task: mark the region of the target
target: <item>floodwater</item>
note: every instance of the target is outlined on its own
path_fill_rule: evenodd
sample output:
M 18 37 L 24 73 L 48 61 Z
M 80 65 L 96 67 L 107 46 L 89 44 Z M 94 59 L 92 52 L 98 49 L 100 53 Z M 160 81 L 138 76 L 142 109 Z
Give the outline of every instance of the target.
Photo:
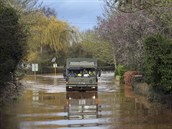
M 39 75 L 35 80 L 33 76 L 28 76 L 25 80 L 27 87 L 22 96 L 18 101 L 5 106 L 1 109 L 0 114 L 0 129 L 172 129 L 172 110 L 161 105 L 157 103 L 152 103 L 148 102 L 145 98 L 134 94 L 130 89 L 120 86 L 114 81 L 113 77 L 113 73 L 104 73 L 99 80 L 99 85 L 98 92 L 66 92 L 65 87 L 65 82 L 62 75 L 52 76 L 54 75 Z

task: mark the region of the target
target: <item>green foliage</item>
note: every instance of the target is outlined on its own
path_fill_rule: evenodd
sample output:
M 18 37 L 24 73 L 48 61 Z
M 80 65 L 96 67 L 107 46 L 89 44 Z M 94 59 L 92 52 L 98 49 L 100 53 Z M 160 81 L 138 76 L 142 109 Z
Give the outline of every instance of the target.
M 84 34 L 83 35 L 83 40 L 81 44 L 82 51 L 84 51 L 84 53 L 83 53 L 85 57 L 93 57 L 98 59 L 99 60 L 99 64 L 103 66 L 105 65 L 109 65 L 113 66 L 114 65 L 113 58 L 112 48 L 110 44 L 108 42 L 104 41 L 101 39 L 100 38 L 96 32 L 97 31 L 89 31 Z
M 69 46 L 70 46 L 70 41 L 72 41 L 69 36 L 72 32 L 70 31 L 72 31 L 69 27 L 68 23 L 65 22 L 57 19 L 56 17 L 52 16 L 48 17 L 43 14 L 43 12 L 38 12 L 35 14 L 35 18 L 36 16 L 38 17 L 37 22 L 37 24 L 32 25 L 30 28 L 30 34 L 28 42 L 28 50 L 27 61 L 31 63 L 34 62 L 38 63 L 39 64 L 44 67 L 49 65 L 52 66 L 51 61 L 52 58 L 55 57 L 57 58 L 58 64 L 63 62 Z M 61 58 L 62 57 L 63 60 L 62 61 Z
M 147 82 L 153 86 L 156 89 L 160 90 L 165 93 L 172 93 L 172 41 L 158 34 L 157 35 L 149 37 L 145 40 L 146 57 L 145 64 L 145 73 Z
M 18 22 L 19 21 L 19 17 L 16 13 L 16 12 L 13 8 L 4 6 L 3 4 L 0 4 L 0 56 L 1 54 L 0 59 L 0 84 L 2 84 L 10 79 L 10 75 L 12 72 L 13 74 L 16 69 L 18 64 L 21 60 L 24 54 L 25 47 L 24 43 L 25 35 L 23 32 L 22 27 Z
M 116 70 L 115 71 L 115 75 L 122 76 L 123 76 L 126 71 L 126 69 L 123 65 L 119 64 L 118 63 Z

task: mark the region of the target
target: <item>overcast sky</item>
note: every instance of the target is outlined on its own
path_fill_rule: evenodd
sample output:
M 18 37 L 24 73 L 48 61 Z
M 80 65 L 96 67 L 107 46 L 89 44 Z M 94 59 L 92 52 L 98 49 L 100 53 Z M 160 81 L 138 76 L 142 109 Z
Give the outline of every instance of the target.
M 103 2 L 103 0 L 42 0 L 44 4 L 44 5 L 48 5 L 50 7 L 55 9 L 57 14 L 57 16 L 58 18 L 66 21 L 72 25 L 73 25 L 80 28 L 81 31 L 88 29 L 90 29 L 96 25 L 97 20 L 96 18 L 102 14 Z

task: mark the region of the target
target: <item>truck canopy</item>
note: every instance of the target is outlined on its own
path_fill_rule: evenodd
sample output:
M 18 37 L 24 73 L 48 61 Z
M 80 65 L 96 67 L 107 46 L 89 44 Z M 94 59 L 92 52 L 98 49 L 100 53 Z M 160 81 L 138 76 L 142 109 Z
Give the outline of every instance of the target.
M 67 65 L 66 63 L 67 67 L 66 65 L 67 69 L 84 68 L 97 68 L 97 59 L 87 58 L 68 58 L 67 61 Z

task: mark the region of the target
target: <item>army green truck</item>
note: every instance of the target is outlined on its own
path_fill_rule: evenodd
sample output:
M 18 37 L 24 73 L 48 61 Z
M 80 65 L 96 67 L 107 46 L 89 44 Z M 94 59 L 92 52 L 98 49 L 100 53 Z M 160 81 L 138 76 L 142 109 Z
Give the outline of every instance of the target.
M 65 70 L 64 72 L 64 76 L 66 80 L 66 89 L 67 91 L 78 90 L 97 90 L 98 88 L 98 77 L 100 77 L 101 73 L 99 69 L 98 71 L 97 59 L 87 58 L 68 58 L 66 62 Z

